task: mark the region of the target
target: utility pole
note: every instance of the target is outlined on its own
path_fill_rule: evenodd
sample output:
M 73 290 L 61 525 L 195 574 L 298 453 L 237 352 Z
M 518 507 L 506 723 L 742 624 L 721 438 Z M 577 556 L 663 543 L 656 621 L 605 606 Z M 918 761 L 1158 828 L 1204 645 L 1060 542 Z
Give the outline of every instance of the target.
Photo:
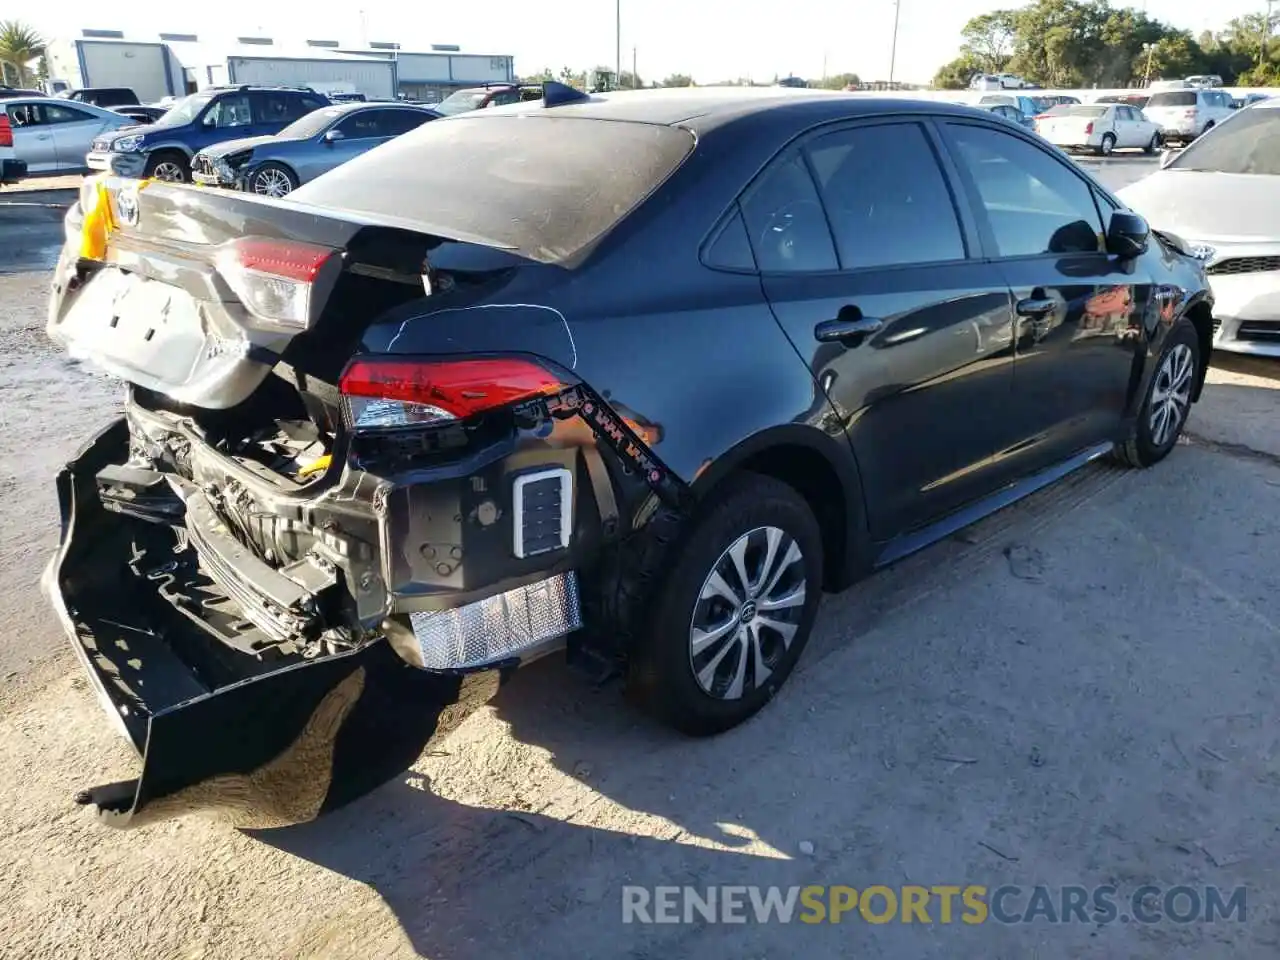
M 1266 65 L 1268 40 L 1272 29 L 1272 12 L 1273 0 L 1267 0 L 1267 6 L 1261 41 L 1261 49 L 1259 66 Z
M 1152 60 L 1156 44 L 1152 43 L 1145 43 L 1143 46 L 1147 53 L 1147 58 L 1144 76 L 1144 87 L 1150 87 L 1150 78 L 1152 66 Z
M 632 89 L 638 89 L 639 86 L 637 68 L 637 56 L 636 47 L 633 45 L 632 58 Z
M 616 0 L 615 33 L 616 53 L 615 76 L 615 82 L 620 88 L 621 66 L 622 62 L 621 45 L 621 0 Z
M 901 0 L 895 0 L 894 5 L 894 21 L 891 50 L 891 58 L 889 74 L 889 83 L 892 85 L 894 78 L 896 62 L 896 48 L 898 36 L 900 7 Z

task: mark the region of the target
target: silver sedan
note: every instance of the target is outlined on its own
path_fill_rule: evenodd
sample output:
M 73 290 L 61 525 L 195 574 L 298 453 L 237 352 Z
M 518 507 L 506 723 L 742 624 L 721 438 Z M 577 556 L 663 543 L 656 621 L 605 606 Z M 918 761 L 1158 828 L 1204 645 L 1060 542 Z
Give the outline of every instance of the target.
M 12 130 L 14 158 L 26 162 L 28 175 L 74 172 L 85 169 L 85 157 L 95 136 L 107 131 L 137 125 L 136 120 L 90 104 L 46 97 L 26 96 L 0 100 L 0 108 L 6 112 Z

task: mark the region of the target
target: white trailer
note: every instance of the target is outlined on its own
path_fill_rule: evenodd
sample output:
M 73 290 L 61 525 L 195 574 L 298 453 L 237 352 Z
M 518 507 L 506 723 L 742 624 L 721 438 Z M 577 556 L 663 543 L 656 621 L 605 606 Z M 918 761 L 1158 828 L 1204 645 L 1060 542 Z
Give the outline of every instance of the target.
M 101 39 L 76 39 L 49 43 L 46 51 L 49 67 L 49 89 L 56 91 L 86 88 L 123 87 L 132 89 L 143 103 L 155 102 L 163 97 L 183 92 L 175 82 L 166 45 L 159 43 Z
M 349 92 L 353 90 L 363 94 L 369 99 L 394 100 L 397 94 L 397 72 L 395 61 L 378 58 L 349 57 L 301 58 L 261 56 L 232 56 L 227 59 L 227 82 L 234 84 L 263 84 L 309 86 L 319 91 Z

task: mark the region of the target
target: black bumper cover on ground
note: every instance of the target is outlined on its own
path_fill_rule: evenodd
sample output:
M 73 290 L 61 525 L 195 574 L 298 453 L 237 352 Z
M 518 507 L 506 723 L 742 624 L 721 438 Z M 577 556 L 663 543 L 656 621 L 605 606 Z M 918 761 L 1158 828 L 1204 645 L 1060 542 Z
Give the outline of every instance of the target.
M 123 462 L 129 445 L 126 422 L 118 420 L 88 443 L 56 479 L 62 517 L 62 542 L 45 575 L 45 588 L 102 703 L 143 758 L 138 779 L 89 788 L 76 801 L 96 805 L 101 821 L 112 826 L 134 826 L 196 811 L 211 811 L 239 827 L 266 828 L 303 823 L 358 797 L 407 769 L 424 749 L 491 698 L 512 668 L 460 674 L 431 673 L 407 666 L 383 640 L 342 655 L 295 662 L 220 686 L 210 683 L 197 655 L 211 640 L 196 627 L 154 615 L 156 587 L 130 570 L 128 524 L 142 523 L 103 509 L 95 476 L 106 464 Z

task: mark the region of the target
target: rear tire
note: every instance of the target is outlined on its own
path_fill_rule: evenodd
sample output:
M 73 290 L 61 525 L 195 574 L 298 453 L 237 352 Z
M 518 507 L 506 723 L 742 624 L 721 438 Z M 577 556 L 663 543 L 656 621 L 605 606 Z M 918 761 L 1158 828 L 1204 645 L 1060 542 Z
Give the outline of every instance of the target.
M 1114 448 L 1113 459 L 1124 465 L 1137 468 L 1149 467 L 1164 459 L 1172 450 L 1184 428 L 1190 412 L 1192 394 L 1199 377 L 1201 360 L 1198 334 L 1190 320 L 1183 318 L 1178 321 L 1166 336 L 1165 343 L 1136 422 L 1128 439 Z
M 149 156 L 144 171 L 144 177 L 171 182 L 191 182 L 190 161 L 182 152 L 174 150 L 161 150 Z
M 1116 137 L 1110 133 L 1105 133 L 1102 138 L 1099 150 L 1100 155 L 1105 156 L 1110 156 L 1114 151 L 1116 143 Z
M 823 569 L 822 544 L 818 523 L 805 500 L 789 485 L 769 477 L 751 474 L 729 480 L 692 524 L 662 583 L 652 594 L 651 612 L 629 654 L 628 695 L 650 713 L 688 735 L 703 736 L 728 730 L 754 715 L 776 694 L 791 673 L 809 638 L 820 599 Z

